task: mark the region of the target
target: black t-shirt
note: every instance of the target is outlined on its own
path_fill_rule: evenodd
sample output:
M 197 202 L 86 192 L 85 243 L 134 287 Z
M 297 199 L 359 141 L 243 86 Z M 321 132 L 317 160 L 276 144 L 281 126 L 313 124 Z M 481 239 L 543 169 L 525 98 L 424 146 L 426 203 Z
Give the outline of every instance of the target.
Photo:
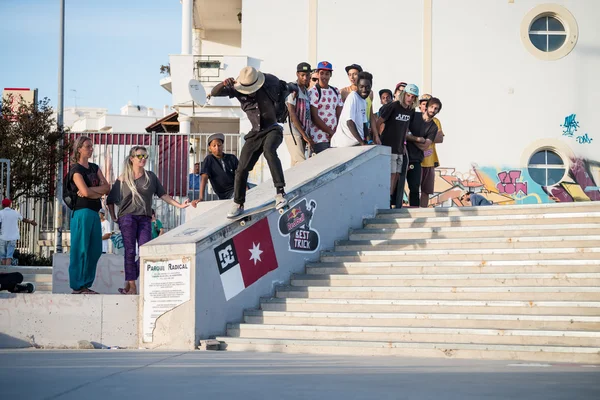
M 236 156 L 231 154 L 223 154 L 223 157 L 220 159 L 211 154 L 207 155 L 202 164 L 201 174 L 206 174 L 208 177 L 212 187 L 220 200 L 229 199 L 233 196 L 235 172 L 238 166 L 238 160 Z
M 76 173 L 81 174 L 87 187 L 96 187 L 100 186 L 100 180 L 97 173 L 99 168 L 96 164 L 90 162 L 88 168 L 83 167 L 81 164 L 77 163 L 70 166 L 70 173 L 72 177 Z M 77 210 L 87 208 L 97 212 L 101 209 L 101 203 L 100 199 L 93 199 L 82 197 L 77 197 L 73 211 Z M 77 192 L 78 190 L 74 180 L 71 180 L 71 191 Z
M 379 117 L 383 119 L 385 123 L 384 129 L 381 135 L 381 141 L 383 145 L 391 147 L 393 154 L 403 154 L 405 137 L 409 127 L 410 122 L 414 117 L 415 112 L 414 109 L 406 109 L 398 101 L 394 101 L 380 108 L 379 113 Z
M 436 125 L 433 120 L 425 121 L 424 122 L 422 113 L 417 112 L 411 121 L 410 126 L 410 131 L 414 136 L 423 137 L 432 141 L 434 141 L 438 130 Z M 424 157 L 424 152 L 417 147 L 413 142 L 407 141 L 407 150 L 410 162 L 422 162 Z

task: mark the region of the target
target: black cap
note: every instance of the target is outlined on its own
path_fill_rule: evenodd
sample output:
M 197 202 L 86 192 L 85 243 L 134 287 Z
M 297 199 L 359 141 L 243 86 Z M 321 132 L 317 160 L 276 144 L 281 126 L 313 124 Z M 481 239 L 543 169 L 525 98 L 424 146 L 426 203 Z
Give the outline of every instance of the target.
M 391 90 L 389 89 L 381 89 L 379 92 L 379 96 L 381 99 L 382 94 L 387 93 L 393 98 L 393 94 Z
M 310 63 L 302 62 L 297 65 L 297 72 L 306 72 L 310 73 L 312 70 Z
M 348 73 L 350 70 L 355 69 L 359 71 L 360 72 L 364 71 L 363 70 L 361 66 L 357 64 L 352 64 L 350 65 L 345 67 L 345 71 Z

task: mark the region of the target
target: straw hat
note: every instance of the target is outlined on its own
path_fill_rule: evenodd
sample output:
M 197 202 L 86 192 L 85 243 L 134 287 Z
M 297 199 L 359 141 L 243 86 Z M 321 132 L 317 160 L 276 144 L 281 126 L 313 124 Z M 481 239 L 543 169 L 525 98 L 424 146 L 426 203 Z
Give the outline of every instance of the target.
M 234 85 L 235 90 L 243 94 L 251 94 L 259 90 L 263 85 L 265 81 L 265 77 L 263 73 L 257 70 L 253 67 L 247 66 L 242 69 Z

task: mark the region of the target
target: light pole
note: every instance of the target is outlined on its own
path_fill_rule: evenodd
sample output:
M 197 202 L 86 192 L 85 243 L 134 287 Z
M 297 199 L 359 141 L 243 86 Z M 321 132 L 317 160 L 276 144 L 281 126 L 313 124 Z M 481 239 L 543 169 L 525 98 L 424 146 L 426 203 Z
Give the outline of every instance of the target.
M 57 120 L 57 128 L 60 135 L 60 141 L 59 148 L 62 155 L 64 143 L 63 135 L 64 129 L 63 124 L 64 102 L 63 98 L 64 92 L 64 38 L 65 16 L 65 0 L 59 0 L 60 6 L 59 48 L 58 89 Z M 61 156 L 58 166 L 56 183 L 55 216 L 55 253 L 62 253 L 62 236 L 63 214 L 62 192 L 63 180 L 63 157 Z

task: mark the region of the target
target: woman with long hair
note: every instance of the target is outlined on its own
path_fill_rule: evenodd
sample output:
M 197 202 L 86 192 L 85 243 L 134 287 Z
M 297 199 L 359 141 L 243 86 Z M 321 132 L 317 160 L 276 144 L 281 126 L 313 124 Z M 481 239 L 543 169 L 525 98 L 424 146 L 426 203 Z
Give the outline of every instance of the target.
M 107 205 L 112 219 L 119 224 L 124 244 L 125 274 L 125 287 L 118 290 L 122 294 L 137 294 L 136 282 L 140 272 L 139 259 L 136 263 L 136 245 L 141 246 L 151 240 L 152 202 L 153 194 L 167 203 L 180 208 L 185 208 L 189 206 L 189 199 L 182 204 L 178 202 L 168 195 L 157 177 L 153 172 L 145 170 L 148 155 L 145 146 L 133 146 L 124 162 L 123 173 L 114 184 L 107 200 Z M 115 216 L 115 204 L 119 206 L 118 217 Z
M 101 224 L 98 213 L 101 208 L 100 198 L 109 192 L 110 187 L 98 166 L 88 161 L 93 153 L 93 145 L 91 139 L 86 136 L 81 136 L 74 142 L 74 154 L 72 158 L 73 163 L 70 167 L 69 176 L 71 188 L 78 196 L 74 204 L 70 222 L 71 238 L 69 273 L 70 286 L 73 290 L 72 294 L 98 294 L 90 289 L 95 279 L 97 263 L 102 253 L 102 241 Z

